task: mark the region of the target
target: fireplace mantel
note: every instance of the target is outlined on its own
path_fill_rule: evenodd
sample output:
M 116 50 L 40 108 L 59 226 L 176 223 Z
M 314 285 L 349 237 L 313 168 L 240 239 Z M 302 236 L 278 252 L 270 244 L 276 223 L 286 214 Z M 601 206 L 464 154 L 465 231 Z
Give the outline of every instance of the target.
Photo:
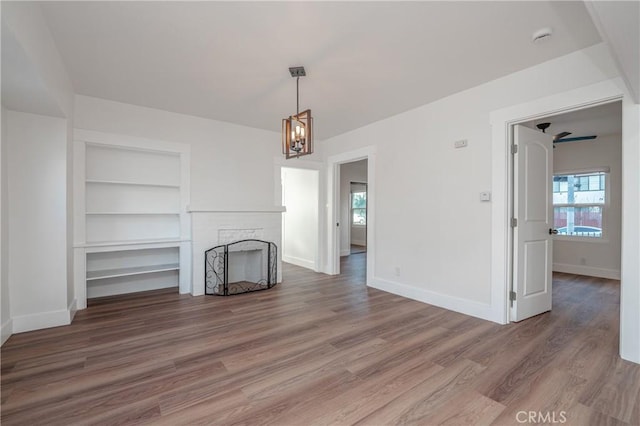
M 203 295 L 205 291 L 204 281 L 205 259 L 204 252 L 212 247 L 244 239 L 258 239 L 273 242 L 277 247 L 281 247 L 282 241 L 282 214 L 286 209 L 281 206 L 243 206 L 233 205 L 222 208 L 209 205 L 193 205 L 186 210 L 191 213 L 192 225 L 192 283 L 193 295 Z M 281 250 L 277 252 L 277 282 L 281 282 Z

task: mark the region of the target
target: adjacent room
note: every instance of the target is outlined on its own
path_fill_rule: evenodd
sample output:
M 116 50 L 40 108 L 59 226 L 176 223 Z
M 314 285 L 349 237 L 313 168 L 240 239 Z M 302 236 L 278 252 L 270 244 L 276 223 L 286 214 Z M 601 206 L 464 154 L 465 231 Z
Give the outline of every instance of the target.
M 0 421 L 4 424 L 234 424 L 313 425 L 640 424 L 640 3 L 610 1 L 224 2 L 1 1 L 0 281 L 1 369 Z

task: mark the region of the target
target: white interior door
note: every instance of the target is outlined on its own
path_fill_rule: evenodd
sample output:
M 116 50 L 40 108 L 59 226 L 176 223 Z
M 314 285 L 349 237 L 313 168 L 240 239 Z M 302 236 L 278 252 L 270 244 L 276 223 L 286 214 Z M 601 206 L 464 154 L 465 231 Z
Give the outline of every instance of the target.
M 514 142 L 518 148 L 514 155 L 514 217 L 517 221 L 514 228 L 514 252 L 513 285 L 511 319 L 516 322 L 551 310 L 552 302 L 552 242 L 553 216 L 552 191 L 553 136 L 518 125 L 514 129 Z

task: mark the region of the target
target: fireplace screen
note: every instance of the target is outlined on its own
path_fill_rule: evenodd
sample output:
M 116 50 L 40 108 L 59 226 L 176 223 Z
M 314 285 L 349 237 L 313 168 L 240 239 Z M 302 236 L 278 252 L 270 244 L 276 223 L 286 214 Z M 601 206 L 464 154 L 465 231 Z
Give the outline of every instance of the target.
M 247 239 L 223 245 L 217 246 L 205 251 L 205 293 L 212 295 L 221 295 L 225 296 L 272 288 L 277 282 L 277 247 L 275 243 L 253 239 Z

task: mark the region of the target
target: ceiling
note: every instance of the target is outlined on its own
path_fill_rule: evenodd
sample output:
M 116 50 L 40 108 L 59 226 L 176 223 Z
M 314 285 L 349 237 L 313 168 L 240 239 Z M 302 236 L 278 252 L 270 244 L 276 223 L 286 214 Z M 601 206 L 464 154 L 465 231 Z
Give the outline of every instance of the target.
M 534 1 L 530 2 L 41 2 L 44 14 L 77 93 L 280 132 L 281 119 L 295 112 L 295 81 L 288 73 L 288 66 L 304 65 L 308 75 L 300 80 L 300 108 L 312 108 L 317 139 L 324 139 L 405 111 L 457 92 L 602 41 L 582 2 Z M 551 39 L 539 44 L 531 43 L 531 34 L 541 27 L 551 27 L 554 33 Z
M 546 122 L 551 123 L 546 133 L 553 135 L 566 131 L 573 133 L 568 138 L 593 135 L 602 136 L 622 133 L 622 102 L 615 102 L 552 116 L 528 122 L 523 124 L 528 127 L 536 129 L 536 124 Z

